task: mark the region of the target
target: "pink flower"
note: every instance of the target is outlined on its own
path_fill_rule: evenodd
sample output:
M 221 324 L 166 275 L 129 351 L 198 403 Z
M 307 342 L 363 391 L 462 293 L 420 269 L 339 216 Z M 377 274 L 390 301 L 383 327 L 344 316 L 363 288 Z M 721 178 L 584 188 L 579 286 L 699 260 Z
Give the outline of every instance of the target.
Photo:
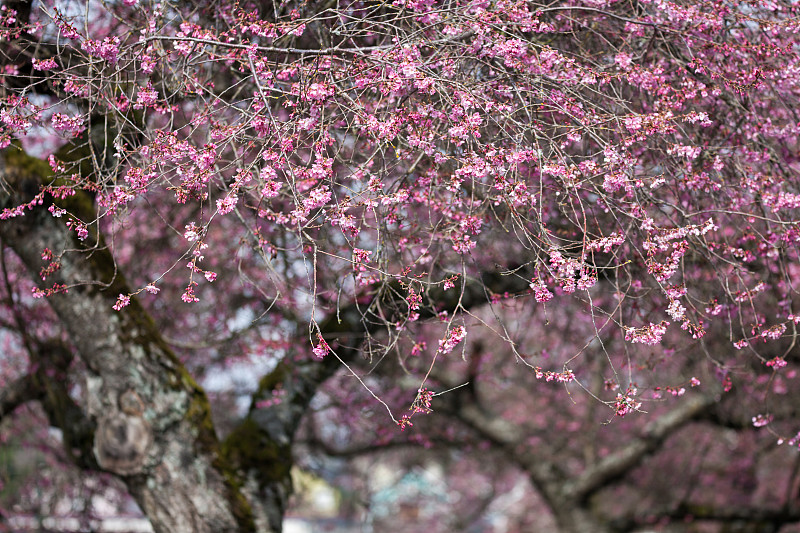
M 550 301 L 553 297 L 552 292 L 539 280 L 534 280 L 529 284 L 530 288 L 534 291 L 534 295 L 537 302 L 544 303 Z
M 119 311 L 130 304 L 130 296 L 128 295 L 119 294 L 118 298 L 116 302 L 113 306 L 113 310 Z
M 669 321 L 663 321 L 658 324 L 651 323 L 647 326 L 637 328 L 625 327 L 625 340 L 634 343 L 640 343 L 652 346 L 658 344 L 665 333 L 669 324 Z
M 785 359 L 780 357 L 776 357 L 766 362 L 766 366 L 773 368 L 775 370 L 779 370 L 783 368 L 788 364 Z
M 327 186 L 321 186 L 310 193 L 308 198 L 303 201 L 303 210 L 310 211 L 326 204 L 331 199 L 332 195 Z
M 758 428 L 763 427 L 769 424 L 772 420 L 772 415 L 767 415 L 759 414 L 751 418 L 752 420 L 753 426 Z
M 328 98 L 334 94 L 334 89 L 328 85 L 321 83 L 313 83 L 308 86 L 305 94 L 305 98 L 311 100 L 322 101 Z
M 353 258 L 354 262 L 359 263 L 367 263 L 370 261 L 370 257 L 372 253 L 372 251 L 357 248 L 353 248 Z
M 330 347 L 320 334 L 317 334 L 318 340 L 318 344 L 312 350 L 316 358 L 321 359 L 325 357 L 330 351 Z
M 117 62 L 118 58 L 120 39 L 116 37 L 107 37 L 101 41 L 88 39 L 82 43 L 82 48 L 87 51 L 90 55 L 100 57 L 113 64 Z
M 783 334 L 786 330 L 786 324 L 778 324 L 761 332 L 761 337 L 765 339 L 779 339 Z
M 268 181 L 262 189 L 261 193 L 264 198 L 272 198 L 278 196 L 281 186 L 278 182 L 274 181 Z
M 41 71 L 47 71 L 56 68 L 58 66 L 54 58 L 51 58 L 43 60 L 39 60 L 34 58 L 32 61 L 34 70 Z
M 427 414 L 432 411 L 431 406 L 432 399 L 434 396 L 434 392 L 422 387 L 421 389 L 418 389 L 418 393 L 411 407 L 411 409 L 414 414 L 419 413 Z
M 624 395 L 622 394 L 618 394 L 616 400 L 614 408 L 617 416 L 623 417 L 633 411 L 635 411 L 641 408 L 641 402 L 637 402 L 634 397 L 637 393 L 637 389 L 629 387 Z
M 628 54 L 624 52 L 619 52 L 615 57 L 615 62 L 619 67 L 623 69 L 627 69 L 630 65 L 632 61 L 632 57 Z
M 224 215 L 232 211 L 234 208 L 238 200 L 238 196 L 231 193 L 223 199 L 219 199 L 216 203 L 219 214 Z
M 77 233 L 78 239 L 82 241 L 88 238 L 88 231 L 87 227 L 82 223 L 71 220 L 66 222 L 67 228 L 73 229 Z
M 134 108 L 139 109 L 144 108 L 142 107 L 153 105 L 156 101 L 158 97 L 158 92 L 148 85 L 147 87 L 143 88 L 139 88 L 137 95 L 137 100 Z
M 409 293 L 406 299 L 410 310 L 418 310 L 422 301 L 422 297 L 415 292 L 413 288 L 409 288 L 408 291 Z
M 84 123 L 83 117 L 79 116 L 71 118 L 64 114 L 60 113 L 55 113 L 51 118 L 51 123 L 54 129 L 58 131 L 68 131 L 76 134 L 81 132 L 84 130 L 83 121 Z
M 439 353 L 446 354 L 450 352 L 465 338 L 467 333 L 465 328 L 462 326 L 456 326 L 449 331 L 447 337 L 439 341 Z
M 277 173 L 275 169 L 271 166 L 264 166 L 259 172 L 259 177 L 265 181 L 269 181 L 273 180 L 277 178 Z
M 200 236 L 201 229 L 193 222 L 185 226 L 184 238 L 188 241 L 191 242 L 198 240 Z
M 413 424 L 410 419 L 410 415 L 404 414 L 396 424 L 400 427 L 401 431 L 404 431 L 406 427 L 413 426 Z
M 191 282 L 186 288 L 184 293 L 181 297 L 182 301 L 186 303 L 191 303 L 198 302 L 199 298 L 194 294 L 194 287 L 198 284 L 195 282 Z

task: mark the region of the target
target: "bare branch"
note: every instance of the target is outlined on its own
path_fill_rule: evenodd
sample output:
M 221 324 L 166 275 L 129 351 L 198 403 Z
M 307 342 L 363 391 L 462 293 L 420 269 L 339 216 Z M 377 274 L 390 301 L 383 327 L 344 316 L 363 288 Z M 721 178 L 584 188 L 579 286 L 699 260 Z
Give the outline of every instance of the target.
M 584 501 L 594 492 L 606 486 L 613 481 L 623 476 L 650 454 L 657 450 L 672 433 L 700 415 L 717 401 L 712 395 L 696 395 L 684 400 L 672 410 L 656 419 L 647 426 L 639 437 L 634 438 L 631 443 L 617 452 L 606 457 L 593 466 L 589 466 L 586 471 L 574 480 L 566 483 L 563 490 L 564 496 L 574 501 Z

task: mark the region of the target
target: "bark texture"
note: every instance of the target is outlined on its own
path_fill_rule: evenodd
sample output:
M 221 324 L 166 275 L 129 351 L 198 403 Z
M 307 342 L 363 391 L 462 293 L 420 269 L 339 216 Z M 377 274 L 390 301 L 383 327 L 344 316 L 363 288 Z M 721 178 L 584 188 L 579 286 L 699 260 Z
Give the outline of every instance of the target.
M 54 283 L 68 288 L 47 298 L 88 370 L 84 396 L 78 405 L 86 418 L 97 424 L 91 449 L 98 466 L 121 477 L 158 532 L 227 532 L 256 530 L 251 506 L 243 495 L 239 478 L 221 450 L 211 422 L 207 398 L 164 341 L 148 313 L 135 301 L 118 312 L 112 309 L 118 294 L 130 292 L 96 226 L 90 228 L 90 236 L 82 242 L 41 204 L 17 218 L 0 223 L 0 239 L 18 255 L 42 289 L 52 288 Z M 11 146 L 0 155 L 0 174 L 6 187 L 0 196 L 0 208 L 28 202 L 52 177 L 48 165 Z M 46 248 L 63 251 L 60 270 L 43 282 L 39 275 L 42 265 L 41 252 Z M 81 192 L 64 203 L 71 213 L 87 221 L 94 220 L 92 200 Z M 130 394 L 136 394 L 139 407 L 131 407 Z

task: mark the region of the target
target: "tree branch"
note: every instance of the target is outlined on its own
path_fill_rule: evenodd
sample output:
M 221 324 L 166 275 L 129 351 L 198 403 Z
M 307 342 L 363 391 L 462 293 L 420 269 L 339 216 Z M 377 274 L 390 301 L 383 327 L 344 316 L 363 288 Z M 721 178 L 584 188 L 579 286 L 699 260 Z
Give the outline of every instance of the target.
M 756 507 L 730 506 L 716 507 L 703 504 L 683 503 L 674 508 L 662 509 L 655 509 L 651 511 L 621 518 L 613 521 L 613 526 L 616 531 L 632 531 L 637 530 L 643 525 L 648 525 L 661 518 L 668 518 L 672 520 L 684 520 L 689 518 L 693 521 L 702 521 L 724 523 L 733 523 L 766 526 L 758 531 L 779 531 L 783 525 L 800 522 L 800 509 L 767 509 Z
M 673 432 L 697 417 L 707 409 L 716 403 L 716 399 L 710 395 L 697 395 L 682 400 L 676 408 L 658 418 L 646 426 L 642 434 L 621 450 L 606 457 L 594 465 L 587 468 L 577 479 L 567 482 L 562 490 L 564 497 L 574 501 L 583 502 L 593 493 L 626 474 L 646 457 L 656 451 Z
M 100 469 L 93 456 L 93 444 L 95 425 L 83 412 L 69 394 L 66 376 L 66 371 L 72 359 L 72 353 L 58 339 L 37 344 L 30 356 L 36 370 L 15 380 L 0 391 L 0 419 L 28 401 L 40 401 L 51 425 L 62 430 L 64 450 L 80 468 Z M 79 455 L 74 455 L 77 450 Z
M 560 489 L 563 477 L 552 462 L 543 460 L 524 445 L 524 440 L 527 435 L 516 425 L 489 411 L 481 405 L 479 396 L 469 388 L 459 388 L 441 397 L 439 410 L 449 413 L 483 437 L 505 451 L 508 458 L 527 474 L 531 482 L 552 509 L 557 509 L 560 505 Z M 453 387 L 464 381 L 459 378 L 439 370 L 434 377 L 446 387 Z
M 291 446 L 297 429 L 314 395 L 322 384 L 342 368 L 342 364 L 353 360 L 360 354 L 363 342 L 386 326 L 386 320 L 375 311 L 378 303 L 393 309 L 405 304 L 397 281 L 380 286 L 369 304 L 353 303 L 332 313 L 327 319 L 319 323 L 319 332 L 334 349 L 337 356 L 329 355 L 321 361 L 313 359 L 288 356 L 277 365 L 275 369 L 260 380 L 258 389 L 253 395 L 248 415 L 224 441 L 223 450 L 233 463 L 246 473 L 256 486 L 252 490 L 262 493 L 260 497 L 277 498 L 285 503 L 291 492 Z M 520 293 L 529 290 L 526 268 L 513 272 L 490 272 L 463 284 L 462 291 L 434 289 L 426 294 L 420 313 L 422 319 L 435 317 L 441 311 L 452 312 L 458 308 L 468 309 L 489 301 L 493 293 Z M 267 408 L 257 408 L 259 401 L 273 397 L 271 392 L 281 389 L 282 401 Z M 263 518 L 273 523 L 282 518 L 277 514 Z

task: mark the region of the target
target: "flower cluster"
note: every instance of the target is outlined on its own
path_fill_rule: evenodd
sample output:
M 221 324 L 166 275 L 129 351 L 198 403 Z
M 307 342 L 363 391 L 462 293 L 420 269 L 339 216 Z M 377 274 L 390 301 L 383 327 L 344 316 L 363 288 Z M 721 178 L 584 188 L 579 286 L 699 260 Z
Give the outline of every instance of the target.
M 120 41 L 119 37 L 113 36 L 115 37 L 106 37 L 101 41 L 88 39 L 83 42 L 81 47 L 89 53 L 90 55 L 102 58 L 112 64 L 117 63 L 118 59 Z
M 623 417 L 632 412 L 640 409 L 642 404 L 634 398 L 637 393 L 637 389 L 629 386 L 624 394 L 618 393 L 614 404 L 614 408 L 616 416 Z
M 420 413 L 425 414 L 432 412 L 431 406 L 431 402 L 434 396 L 433 392 L 426 388 L 421 388 L 417 390 L 417 395 L 410 409 L 413 415 L 414 414 Z
M 49 58 L 44 60 L 40 60 L 35 58 L 32 61 L 33 69 L 39 71 L 46 71 L 54 69 L 58 66 L 54 58 Z
M 779 370 L 783 368 L 788 364 L 784 358 L 780 357 L 776 357 L 764 363 L 769 367 L 775 370 Z
M 758 428 L 763 427 L 767 425 L 772 421 L 773 417 L 772 415 L 768 415 L 758 414 L 752 418 L 752 423 L 754 427 Z
M 64 114 L 55 112 L 51 118 L 51 122 L 54 129 L 58 131 L 67 131 L 77 135 L 85 129 L 83 125 L 84 121 L 83 117 L 79 116 L 71 118 Z
M 113 310 L 119 311 L 130 304 L 130 295 L 119 294 L 118 298 L 116 302 L 113 306 Z
M 534 296 L 537 302 L 543 303 L 547 302 L 553 298 L 553 294 L 539 279 L 534 279 L 529 285 L 534 292 Z
M 312 351 L 315 357 L 319 359 L 323 359 L 330 351 L 330 347 L 323 337 L 318 333 L 317 336 L 318 343 L 313 349 Z
M 658 324 L 650 323 L 649 325 L 638 328 L 625 327 L 625 340 L 634 343 L 639 343 L 649 345 L 656 345 L 660 343 L 661 339 L 666 332 L 669 321 L 662 321 Z
M 465 338 L 467 333 L 465 328 L 462 326 L 456 326 L 449 330 L 447 336 L 443 339 L 439 341 L 438 353 L 445 354 L 449 353 Z
M 158 92 L 149 85 L 146 87 L 141 87 L 138 89 L 136 102 L 134 106 L 135 109 L 140 109 L 151 106 L 156 103 L 158 96 Z
M 543 370 L 539 367 L 534 367 L 533 369 L 536 379 L 541 380 L 543 379 L 547 382 L 567 383 L 575 381 L 575 376 L 572 370 L 568 369 L 561 372 L 547 371 Z

